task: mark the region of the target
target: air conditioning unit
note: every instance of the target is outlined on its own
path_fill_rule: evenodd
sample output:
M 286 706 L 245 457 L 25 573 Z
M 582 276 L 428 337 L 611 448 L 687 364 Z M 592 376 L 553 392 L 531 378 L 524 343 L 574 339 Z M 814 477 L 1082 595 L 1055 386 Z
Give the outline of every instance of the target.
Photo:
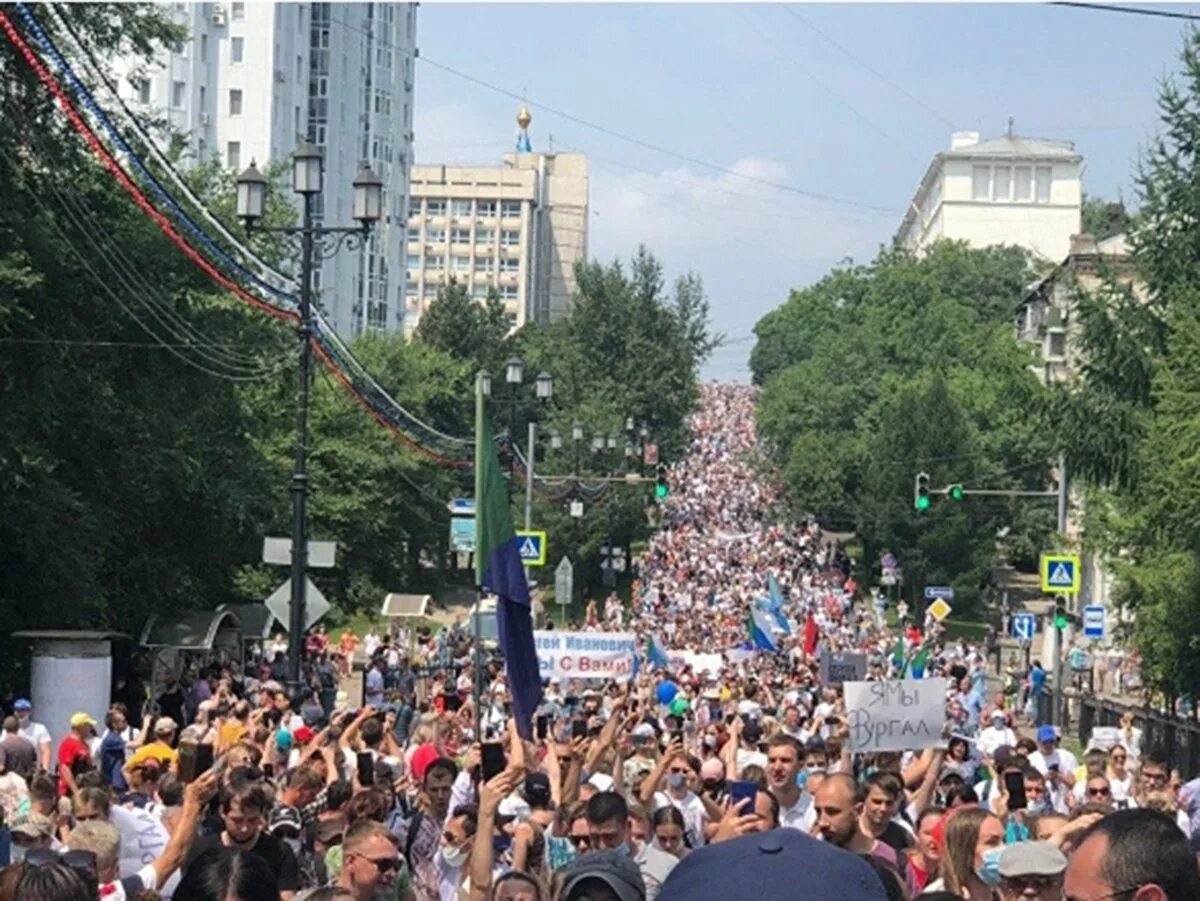
M 212 9 L 210 18 L 213 25 L 218 26 L 224 26 L 227 20 L 225 7 L 219 4 L 215 4 Z

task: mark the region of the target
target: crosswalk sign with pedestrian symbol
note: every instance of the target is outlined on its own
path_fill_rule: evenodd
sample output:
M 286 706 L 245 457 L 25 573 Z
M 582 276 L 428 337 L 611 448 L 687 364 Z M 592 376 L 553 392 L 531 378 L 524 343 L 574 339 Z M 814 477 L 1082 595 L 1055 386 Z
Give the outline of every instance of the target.
M 1077 555 L 1059 554 L 1043 554 L 1040 561 L 1041 587 L 1043 592 L 1052 593 L 1078 593 L 1080 589 L 1081 577 L 1080 559 Z
M 523 565 L 528 566 L 545 566 L 547 557 L 547 549 L 546 532 L 538 530 L 517 530 L 516 535 L 520 557 Z

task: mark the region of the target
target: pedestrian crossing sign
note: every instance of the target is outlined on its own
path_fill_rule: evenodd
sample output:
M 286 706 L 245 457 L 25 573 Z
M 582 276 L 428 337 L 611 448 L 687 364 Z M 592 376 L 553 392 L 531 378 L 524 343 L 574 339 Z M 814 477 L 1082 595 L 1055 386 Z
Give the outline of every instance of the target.
M 547 557 L 547 533 L 543 530 L 516 530 L 516 537 L 520 556 L 523 566 L 545 566 Z
M 1081 569 L 1079 556 L 1066 554 L 1043 554 L 1040 561 L 1041 587 L 1043 592 L 1052 593 L 1079 593 L 1081 585 Z

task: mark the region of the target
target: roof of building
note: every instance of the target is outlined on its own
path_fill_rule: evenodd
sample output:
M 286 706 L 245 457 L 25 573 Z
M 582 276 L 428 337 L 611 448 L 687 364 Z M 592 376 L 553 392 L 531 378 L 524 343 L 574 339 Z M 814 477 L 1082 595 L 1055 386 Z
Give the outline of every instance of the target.
M 1013 135 L 1006 135 L 943 152 L 937 157 L 953 157 L 1002 156 L 1051 158 L 1076 161 L 1082 159 L 1082 155 L 1077 152 L 1072 141 L 1056 141 Z

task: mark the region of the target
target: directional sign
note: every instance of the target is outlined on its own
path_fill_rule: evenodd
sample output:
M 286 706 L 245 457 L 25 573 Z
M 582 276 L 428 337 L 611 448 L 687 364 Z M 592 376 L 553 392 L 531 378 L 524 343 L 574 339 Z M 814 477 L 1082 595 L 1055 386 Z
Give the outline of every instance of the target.
M 306 578 L 305 605 L 305 621 L 303 629 L 307 630 L 325 615 L 331 608 L 330 604 L 315 585 Z M 291 583 L 289 579 L 283 583 L 264 603 L 279 622 L 285 626 L 290 625 L 291 593 Z
M 447 504 L 447 508 L 454 516 L 475 516 L 475 507 L 473 499 L 469 498 L 453 498 Z
M 944 586 L 927 586 L 924 590 L 924 596 L 926 600 L 940 599 L 946 601 L 952 601 L 954 598 L 954 591 L 952 587 Z
M 526 566 L 544 566 L 546 562 L 547 545 L 546 532 L 538 530 L 517 530 L 516 535 L 522 564 Z
M 555 570 L 555 594 L 557 603 L 561 606 L 569 606 L 573 600 L 573 563 L 569 558 L 564 556 Z
M 291 554 L 292 542 L 290 538 L 264 537 L 263 563 L 278 565 L 291 565 Z M 308 551 L 308 568 L 331 568 L 335 566 L 336 542 L 328 541 L 309 541 L 307 545 Z
M 1106 616 L 1105 608 L 1101 605 L 1088 605 L 1083 608 L 1082 617 L 1084 636 L 1089 639 L 1103 639 L 1105 634 Z
M 1041 586 L 1043 592 L 1078 593 L 1081 585 L 1081 569 L 1079 556 L 1067 554 L 1042 554 L 1040 560 Z
M 474 517 L 454 516 L 450 522 L 450 546 L 452 551 L 462 553 L 473 553 L 475 548 L 476 534 L 476 525 Z
M 644 448 L 643 460 L 645 465 L 650 466 L 654 466 L 658 464 L 659 460 L 658 447 L 656 443 L 647 443 Z
M 1032 641 L 1036 633 L 1036 624 L 1037 620 L 1035 615 L 1031 613 L 1017 613 L 1012 616 L 1010 627 L 1012 637 L 1019 641 Z
M 952 607 L 941 598 L 937 598 L 927 608 L 928 612 L 939 622 L 943 621 L 952 611 Z

